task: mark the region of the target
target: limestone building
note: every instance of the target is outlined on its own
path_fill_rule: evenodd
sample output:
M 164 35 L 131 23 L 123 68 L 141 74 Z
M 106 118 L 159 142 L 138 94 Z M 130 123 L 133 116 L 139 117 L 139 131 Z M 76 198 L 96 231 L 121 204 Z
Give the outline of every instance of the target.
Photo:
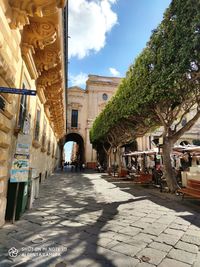
M 64 135 L 66 131 L 65 95 L 64 84 L 65 77 L 64 72 L 63 25 L 63 10 L 66 3 L 64 0 L 40 0 L 36 1 L 26 0 L 0 0 L 0 85 L 1 89 L 0 94 L 0 225 L 4 224 L 6 208 L 11 200 L 7 201 L 8 192 L 8 188 L 13 185 L 19 186 L 21 194 L 26 195 L 27 183 L 24 182 L 28 175 L 31 180 L 32 186 L 48 176 L 56 167 L 58 163 L 60 154 L 59 149 L 58 142 Z M 13 94 L 5 92 L 5 88 L 13 88 L 36 91 L 36 95 L 30 95 L 17 91 Z M 33 194 L 35 189 L 32 187 L 32 202 L 35 196 Z M 14 183 L 11 186 L 11 177 Z M 27 174 L 27 169 L 32 171 Z
M 90 75 L 86 83 L 86 88 L 85 90 L 79 87 L 75 86 L 68 89 L 67 123 L 67 130 L 66 141 L 75 141 L 78 145 L 73 145 L 73 161 L 77 153 L 81 156 L 79 160 L 86 163 L 87 167 L 94 168 L 96 165 L 97 160 L 96 151 L 93 149 L 89 139 L 89 132 L 95 119 L 105 106 L 108 101 L 114 95 L 121 80 L 121 78 L 111 77 L 106 77 L 94 75 Z M 140 151 L 147 150 L 154 148 L 155 146 L 152 141 L 160 138 L 162 131 L 159 129 L 154 132 L 148 133 L 142 137 L 137 138 L 136 146 L 135 149 Z M 192 144 L 194 140 L 200 139 L 199 132 L 199 122 L 197 122 L 194 127 L 187 132 L 178 140 L 177 145 L 181 144 L 181 142 L 188 143 Z M 193 111 L 182 121 L 188 120 Z M 112 162 L 114 162 L 114 156 L 112 151 Z M 125 149 L 126 148 L 122 148 L 122 155 Z M 76 152 L 79 150 L 79 153 Z
M 94 75 L 90 75 L 86 83 L 86 88 L 85 90 L 79 87 L 75 86 L 68 89 L 68 97 L 67 128 L 67 132 L 66 141 L 72 141 L 77 142 L 79 148 L 80 158 L 81 161 L 86 163 L 87 167 L 92 168 L 96 167 L 96 151 L 92 147 L 89 137 L 89 132 L 93 122 L 99 113 L 100 113 L 112 96 L 116 91 L 121 79 L 116 77 L 106 77 Z

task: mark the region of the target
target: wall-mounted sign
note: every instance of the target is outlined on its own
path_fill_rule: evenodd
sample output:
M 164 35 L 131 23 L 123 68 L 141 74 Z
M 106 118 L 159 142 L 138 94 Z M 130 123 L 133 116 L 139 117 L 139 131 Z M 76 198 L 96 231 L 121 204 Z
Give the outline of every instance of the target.
M 13 161 L 13 169 L 29 169 L 29 160 L 25 159 L 19 159 L 15 158 Z
M 29 155 L 30 145 L 28 144 L 21 143 L 17 143 L 16 152 L 18 154 L 20 154 Z
M 28 168 L 27 170 L 25 169 L 12 169 L 10 175 L 10 182 L 12 183 L 23 182 L 27 182 L 28 180 L 29 172 Z
M 19 134 L 18 136 L 16 148 L 16 153 L 15 153 L 13 158 L 11 171 L 10 176 L 10 181 L 11 183 L 26 182 L 28 181 L 29 175 L 30 169 L 29 171 L 30 155 L 30 150 L 31 136 L 29 135 L 23 134 Z
M 12 88 L 4 87 L 0 87 L 0 93 L 7 93 L 14 94 L 29 95 L 34 96 L 36 95 L 36 91 L 34 90 L 22 89 Z
M 28 181 L 29 173 L 29 155 L 17 154 L 15 154 L 14 157 L 12 164 L 11 174 L 10 177 L 10 181 L 11 183 L 22 182 L 26 182 Z

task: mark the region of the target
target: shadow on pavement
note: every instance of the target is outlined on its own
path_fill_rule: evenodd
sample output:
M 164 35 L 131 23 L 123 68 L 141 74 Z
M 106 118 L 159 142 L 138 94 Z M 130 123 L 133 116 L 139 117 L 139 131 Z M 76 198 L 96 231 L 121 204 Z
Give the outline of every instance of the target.
M 108 249 L 108 245 L 112 243 L 110 236 L 117 235 L 117 230 L 126 227 L 123 223 L 116 225 L 116 232 L 109 223 L 118 216 L 120 205 L 124 205 L 142 201 L 150 201 L 168 209 L 176 211 L 178 216 L 191 223 L 199 227 L 200 221 L 198 216 L 199 212 L 194 210 L 175 200 L 163 197 L 164 195 L 155 193 L 152 189 L 148 189 L 126 183 L 111 182 L 123 191 L 130 194 L 130 198 L 125 200 L 109 202 L 104 200 L 103 194 L 96 192 L 93 180 L 101 180 L 98 178 L 86 177 L 92 172 L 76 173 L 65 172 L 67 173 L 58 173 L 50 177 L 42 183 L 40 190 L 40 197 L 35 201 L 33 209 L 25 213 L 15 226 L 1 229 L 2 236 L 5 236 L 4 240 L 0 239 L 0 245 L 3 247 L 0 266 L 28 266 L 32 267 L 53 266 L 59 267 L 60 266 L 81 266 L 85 267 L 98 265 L 104 267 L 108 266 L 112 267 L 119 266 L 115 260 L 116 254 Z M 37 256 L 25 257 L 19 256 L 14 259 L 8 259 L 6 250 L 13 246 L 20 250 L 23 247 L 43 248 L 48 247 L 66 249 L 61 252 L 61 256 Z M 108 177 L 104 174 L 101 176 L 105 179 Z M 126 255 L 120 254 L 122 258 Z M 104 245 L 100 244 L 103 240 Z

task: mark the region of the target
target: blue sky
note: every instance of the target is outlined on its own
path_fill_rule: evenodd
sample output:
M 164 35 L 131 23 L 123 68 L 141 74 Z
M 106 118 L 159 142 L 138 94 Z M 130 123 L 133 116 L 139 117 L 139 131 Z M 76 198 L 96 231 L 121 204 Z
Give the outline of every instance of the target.
M 151 31 L 156 28 L 161 21 L 165 10 L 169 5 L 172 0 L 75 0 L 77 1 L 69 0 L 69 34 L 71 38 L 69 40 L 69 53 L 70 57 L 69 72 L 69 86 L 74 85 L 85 87 L 85 82 L 88 74 L 93 74 L 107 76 L 118 76 L 123 77 L 130 65 L 145 46 L 151 34 Z
M 106 76 L 116 76 L 123 77 L 131 64 L 132 64 L 137 56 L 142 51 L 150 37 L 152 30 L 156 28 L 162 20 L 164 12 L 171 2 L 171 0 L 74 0 L 69 0 L 69 76 L 69 86 L 77 85 L 85 89 L 85 84 L 88 74 L 92 74 Z M 69 160 L 72 143 L 67 143 L 65 149 L 67 160 Z

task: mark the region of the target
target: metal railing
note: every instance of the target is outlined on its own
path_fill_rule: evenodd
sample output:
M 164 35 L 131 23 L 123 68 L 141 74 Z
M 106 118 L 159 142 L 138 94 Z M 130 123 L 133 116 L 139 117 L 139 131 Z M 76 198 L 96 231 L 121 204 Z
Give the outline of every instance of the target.
M 76 129 L 75 130 L 77 129 L 78 131 L 81 127 L 80 124 L 77 124 L 77 126 L 72 126 L 71 123 L 67 123 L 67 129 L 72 130 Z

